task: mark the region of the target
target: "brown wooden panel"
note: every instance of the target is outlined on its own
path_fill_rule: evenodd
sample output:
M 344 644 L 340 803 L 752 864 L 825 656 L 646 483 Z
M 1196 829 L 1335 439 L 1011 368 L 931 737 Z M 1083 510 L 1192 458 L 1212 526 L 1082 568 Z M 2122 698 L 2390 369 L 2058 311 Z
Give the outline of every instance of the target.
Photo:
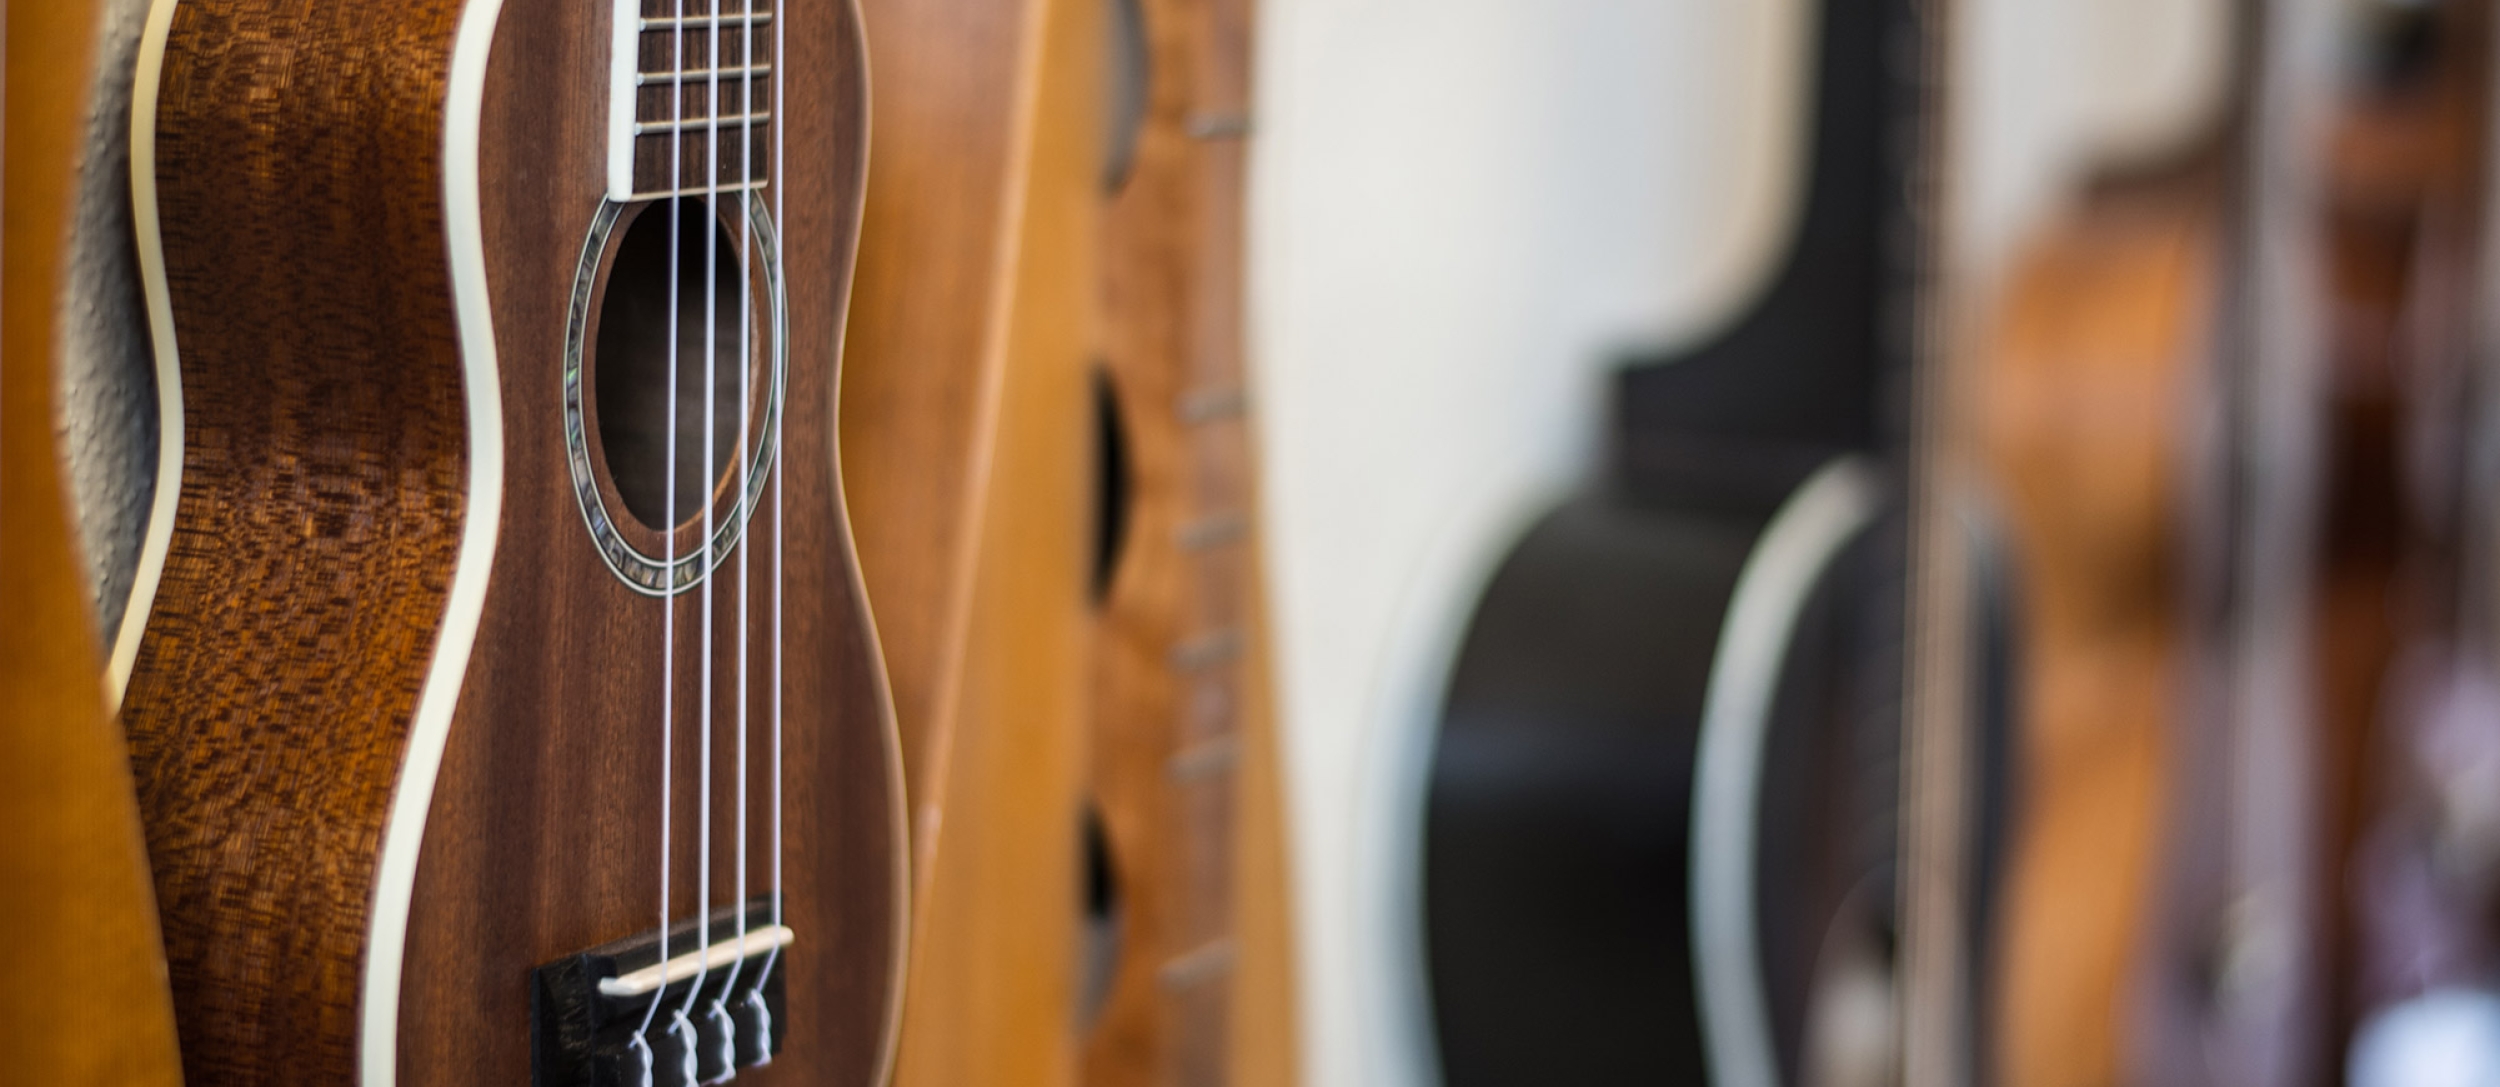
M 872 172 L 863 222 L 844 388 L 842 451 L 862 572 L 874 610 L 903 740 L 919 874 L 926 878 L 954 717 L 1006 350 L 1012 242 L 1031 138 L 1028 111 L 1041 0 L 862 0 L 875 76 Z
M 1014 262 L 1004 268 L 995 453 L 981 502 L 959 667 L 951 677 L 953 756 L 926 768 L 942 776 L 944 830 L 929 851 L 897 1082 L 908 1087 L 1062 1087 L 1075 1082 L 1079 874 L 1079 790 L 1084 769 L 1091 425 L 1086 366 L 1094 337 L 1091 306 L 1103 28 L 1097 0 L 1045 0 L 1035 5 L 1016 83 L 1017 165 L 1001 243 Z
M 56 340 L 75 173 L 97 10 L 84 0 L 21 1 L 5 8 L 5 175 L 0 178 L 5 214 L 0 234 L 0 565 L 11 573 L 0 590 L 0 745 L 0 930 L 9 933 L 14 949 L 0 975 L 0 1044 L 12 1076 L 34 1084 L 167 1087 L 181 1082 L 170 998 L 123 735 L 106 714 L 94 631 L 74 553 L 52 413 Z

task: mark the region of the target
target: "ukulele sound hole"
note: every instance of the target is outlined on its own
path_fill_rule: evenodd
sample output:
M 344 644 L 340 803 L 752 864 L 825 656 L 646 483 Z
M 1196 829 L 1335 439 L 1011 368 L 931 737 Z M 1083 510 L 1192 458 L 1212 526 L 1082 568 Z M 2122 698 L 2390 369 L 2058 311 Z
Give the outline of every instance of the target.
M 1107 370 L 1096 369 L 1093 382 L 1096 419 L 1095 543 L 1091 585 L 1094 599 L 1099 603 L 1107 594 L 1116 573 L 1132 512 L 1134 467 L 1131 462 L 1116 389 Z
M 740 237 L 717 220 L 703 200 L 684 198 L 650 205 L 634 218 L 618 243 L 598 323 L 593 376 L 597 426 L 608 473 L 629 513 L 647 527 L 673 527 L 687 523 L 734 481 L 741 445 L 741 423 L 763 334 L 756 322 L 740 323 L 749 311 Z M 707 372 L 711 397 L 710 479 L 705 479 L 705 416 Z M 676 390 L 674 438 L 674 503 L 671 507 L 671 376 Z M 670 247 L 672 219 L 676 228 L 674 263 Z M 671 352 L 672 292 L 675 338 Z
M 1089 805 L 1084 816 L 1082 831 L 1084 911 L 1083 942 L 1080 952 L 1079 1022 L 1091 1023 L 1107 999 L 1120 962 L 1122 911 L 1121 890 L 1106 833 L 1098 812 Z

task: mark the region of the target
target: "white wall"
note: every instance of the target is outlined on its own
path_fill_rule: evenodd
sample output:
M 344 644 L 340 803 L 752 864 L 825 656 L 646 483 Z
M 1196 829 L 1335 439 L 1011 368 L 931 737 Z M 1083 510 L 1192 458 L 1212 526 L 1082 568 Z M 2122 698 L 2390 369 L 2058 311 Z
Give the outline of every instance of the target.
M 1305 1059 L 1311 1087 L 1393 1087 L 1430 1082 L 1413 968 L 1412 831 L 1421 762 L 1448 652 L 1482 579 L 1528 517 L 1584 473 L 1598 433 L 1600 380 L 1619 345 L 1692 338 L 1726 316 L 1767 269 L 1792 211 L 1807 6 L 1799 0 L 1262 0 L 1259 130 L 1253 186 L 1252 322 L 1301 929 Z M 1968 0 L 1960 75 L 1985 87 L 1964 112 L 1966 258 L 1989 265 L 2027 228 L 2085 145 L 2158 140 L 2205 69 L 2194 33 L 2215 0 Z

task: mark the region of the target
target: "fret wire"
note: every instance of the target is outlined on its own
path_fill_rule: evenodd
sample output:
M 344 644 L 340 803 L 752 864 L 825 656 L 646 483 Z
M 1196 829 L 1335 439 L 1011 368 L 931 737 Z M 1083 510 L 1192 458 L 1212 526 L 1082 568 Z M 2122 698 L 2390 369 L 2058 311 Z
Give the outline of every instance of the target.
M 683 69 L 676 71 L 639 73 L 636 78 L 639 86 L 664 85 L 674 82 L 695 82 L 708 80 L 713 73 L 707 69 Z M 720 73 L 726 77 L 770 75 L 772 64 L 766 64 L 726 68 Z
M 638 191 L 632 194 L 632 199 L 638 201 L 654 200 L 703 195 L 713 192 L 727 193 L 760 191 L 768 187 L 768 181 L 763 178 L 741 184 L 732 183 L 710 188 L 700 187 L 690 187 L 668 190 Z
M 715 126 L 724 130 L 746 127 L 760 127 L 772 117 L 771 110 L 719 117 L 699 116 L 685 117 L 672 121 L 637 121 L 633 130 L 636 136 L 701 131 L 708 134 Z
M 714 17 L 709 15 L 643 17 L 639 27 L 646 32 L 663 32 L 683 30 L 707 30 L 714 25 Z M 718 24 L 725 27 L 766 25 L 772 22 L 772 12 L 768 9 L 760 12 L 725 14 L 718 17 Z

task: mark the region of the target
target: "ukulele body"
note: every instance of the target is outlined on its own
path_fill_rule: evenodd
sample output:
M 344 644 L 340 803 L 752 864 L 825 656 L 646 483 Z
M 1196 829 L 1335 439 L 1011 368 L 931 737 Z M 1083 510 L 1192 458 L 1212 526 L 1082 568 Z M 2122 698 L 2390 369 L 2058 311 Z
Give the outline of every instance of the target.
M 535 967 L 660 928 L 663 760 L 671 757 L 671 921 L 737 897 L 736 850 L 746 844 L 746 894 L 781 893 L 786 1046 L 746 1082 L 870 1084 L 888 1065 L 903 944 L 904 853 L 894 728 L 844 522 L 833 429 L 838 359 L 865 162 L 865 65 L 851 5 L 790 0 L 783 50 L 787 166 L 755 200 L 745 277 L 759 284 L 756 327 L 778 330 L 783 381 L 748 380 L 774 458 L 722 476 L 710 517 L 678 521 L 673 545 L 625 511 L 596 415 L 609 275 L 648 200 L 607 207 L 608 6 L 540 0 L 320 3 L 309 0 L 162 0 L 142 62 L 135 185 L 167 399 L 181 466 L 158 583 L 148 595 L 125 700 L 167 935 L 187 1075 L 196 1082 L 551 1083 L 533 1032 Z M 642 554 L 717 555 L 704 584 L 663 598 L 631 580 L 616 543 Z M 746 827 L 738 834 L 737 723 L 748 723 Z M 662 746 L 663 672 L 674 698 L 674 743 Z M 705 796 L 712 810 L 708 874 L 697 868 Z M 703 529 L 732 521 L 744 534 L 702 550 Z M 722 237 L 739 238 L 735 198 L 720 198 Z M 779 471 L 779 495 L 745 483 Z M 770 720 L 781 712 L 778 786 Z

